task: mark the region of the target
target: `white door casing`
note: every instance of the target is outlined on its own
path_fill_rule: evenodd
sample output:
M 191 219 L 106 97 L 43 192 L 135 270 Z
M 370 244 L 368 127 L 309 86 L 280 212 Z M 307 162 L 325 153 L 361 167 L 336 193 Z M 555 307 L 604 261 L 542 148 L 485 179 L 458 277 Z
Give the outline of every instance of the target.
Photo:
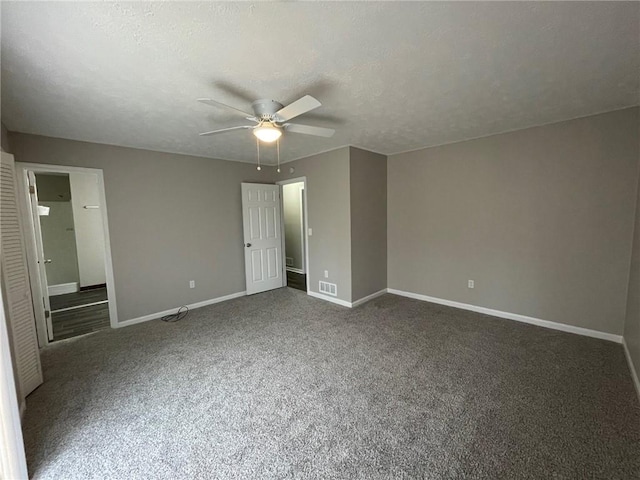
M 34 238 L 36 250 L 38 274 L 39 290 L 42 295 L 42 300 L 48 341 L 53 341 L 53 331 L 50 302 L 48 290 L 48 285 L 46 269 L 46 261 L 44 253 L 44 244 L 43 242 L 38 207 L 39 202 L 38 197 L 36 179 L 35 175 L 33 171 L 28 171 L 27 175 L 30 198 L 30 213 L 32 217 Z
M 34 299 L 41 297 L 40 286 L 37 280 L 39 276 L 38 270 L 36 241 L 34 232 L 35 228 L 30 211 L 30 195 L 28 191 L 28 172 L 63 174 L 82 173 L 94 175 L 97 181 L 100 208 L 95 210 L 101 212 L 102 222 L 102 231 L 104 236 L 106 280 L 110 322 L 112 328 L 119 327 L 112 257 L 111 252 L 107 206 L 104 184 L 103 173 L 101 169 L 56 165 L 16 162 L 16 169 L 19 173 L 18 189 L 20 209 L 27 237 L 26 251 L 27 255 L 29 276 L 34 294 Z M 38 339 L 42 347 L 46 346 L 49 342 L 47 338 L 44 311 L 41 301 L 37 301 L 33 305 L 35 311 Z
M 281 206 L 280 199 L 280 185 L 242 183 L 242 201 L 245 261 L 246 289 L 247 295 L 258 293 L 282 287 L 286 284 L 283 277 Z
M 23 399 L 43 382 L 36 329 L 33 304 L 27 265 L 22 224 L 17 205 L 15 173 L 13 156 L 2 152 L 0 166 L 0 205 L 1 209 L 0 222 L 0 261 L 2 273 L 2 294 L 6 309 L 7 323 L 13 351 L 13 357 L 19 392 L 19 398 Z
M 292 271 L 301 274 L 306 274 L 305 263 L 305 233 L 304 202 L 304 182 L 296 182 L 292 183 L 280 184 L 282 189 L 282 204 L 283 222 L 285 229 L 285 234 L 284 241 L 285 245 L 284 256 L 288 262 L 290 256 L 293 261 L 291 264 L 285 262 L 286 271 Z
M 311 284 L 309 280 L 311 277 L 309 255 L 309 233 L 310 229 L 309 224 L 308 201 L 308 197 L 307 180 L 306 176 L 303 176 L 276 182 L 277 185 L 281 186 L 294 183 L 302 183 L 302 205 L 303 213 L 302 211 L 303 223 L 303 250 L 304 272 L 307 276 L 307 294 L 310 294 L 311 290 Z

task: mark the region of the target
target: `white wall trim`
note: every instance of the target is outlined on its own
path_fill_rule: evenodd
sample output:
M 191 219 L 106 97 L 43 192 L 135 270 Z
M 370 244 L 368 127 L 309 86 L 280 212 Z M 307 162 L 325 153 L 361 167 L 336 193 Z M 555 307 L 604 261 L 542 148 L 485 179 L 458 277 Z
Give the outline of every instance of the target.
M 631 357 L 626 341 L 623 336 L 622 342 L 626 358 L 628 363 L 632 378 L 637 394 L 640 400 L 640 381 L 636 370 Z
M 68 283 L 53 285 L 48 285 L 48 292 L 49 296 L 53 296 L 65 294 L 79 292 L 79 286 L 77 282 Z
M 51 309 L 51 313 L 56 313 L 75 310 L 92 306 L 94 306 L 108 303 L 108 300 L 102 300 L 104 301 L 100 301 L 88 303 L 80 305 L 77 305 L 69 307 L 52 310 Z
M 174 308 L 167 310 L 150 314 L 120 322 L 117 324 L 117 328 L 124 327 L 160 318 L 169 314 L 175 313 L 179 307 L 174 307 Z M 231 294 L 186 305 L 190 310 L 225 301 L 241 297 L 246 295 L 246 291 L 242 291 Z
M 383 295 L 387 293 L 388 289 L 387 290 L 386 288 L 379 291 L 352 302 L 352 307 L 356 307 L 361 305 L 373 299 Z
M 453 307 L 506 319 L 562 331 L 615 342 L 622 343 L 622 336 L 609 333 L 560 323 L 536 318 L 518 314 L 506 312 L 438 298 L 394 289 L 388 289 L 388 293 L 429 302 Z
M 388 289 L 383 289 L 379 291 L 362 298 L 354 302 L 350 302 L 326 295 L 312 291 L 308 291 L 308 295 L 313 297 L 333 303 L 341 306 L 349 308 L 353 308 L 361 305 L 375 298 L 385 294 L 388 292 Z
M 352 308 L 352 303 L 333 297 L 321 294 L 316 292 L 310 291 L 308 291 L 308 295 L 313 297 L 316 298 L 330 302 L 335 304 L 343 306 L 343 307 Z
M 303 275 L 305 274 L 304 270 L 293 267 L 287 266 L 286 269 L 286 271 L 289 271 L 294 273 L 303 274 Z

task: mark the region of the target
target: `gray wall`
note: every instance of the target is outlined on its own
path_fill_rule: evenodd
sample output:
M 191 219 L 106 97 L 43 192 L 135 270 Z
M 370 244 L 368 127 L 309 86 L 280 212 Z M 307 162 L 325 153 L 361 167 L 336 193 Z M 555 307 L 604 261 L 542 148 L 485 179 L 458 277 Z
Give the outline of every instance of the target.
M 3 123 L 0 123 L 0 146 L 2 150 L 2 151 L 6 152 L 11 153 L 11 150 L 9 144 L 9 133 L 7 129 Z
M 49 286 L 79 282 L 78 264 L 74 231 L 73 214 L 71 202 L 45 202 L 39 203 L 50 207 L 50 212 L 48 216 L 41 216 L 40 220 L 44 251 L 45 258 L 53 260 L 50 264 L 46 264 L 47 282 Z
M 324 269 L 329 271 L 328 281 L 337 284 L 338 298 L 351 303 L 351 231 L 349 173 L 349 146 L 284 164 L 281 174 L 274 174 L 274 181 L 307 176 L 308 226 L 313 229 L 313 234 L 309 239 L 309 274 L 307 278 L 310 290 L 317 293 L 319 289 L 319 281 L 324 279 Z M 295 168 L 295 173 L 289 173 L 289 168 Z
M 629 280 L 626 318 L 624 332 L 624 337 L 637 374 L 640 375 L 640 178 L 637 188 L 637 197 L 632 259 Z M 637 124 L 635 129 L 640 130 L 640 124 Z
M 16 161 L 97 168 L 103 169 L 108 212 L 119 321 L 245 290 L 240 182 L 264 182 L 272 175 L 270 167 L 258 173 L 253 165 L 247 164 L 36 136 L 11 132 L 10 139 Z M 188 281 L 194 279 L 197 287 L 189 290 Z
M 623 332 L 638 175 L 638 107 L 610 113 L 392 156 L 388 160 L 388 287 L 616 334 Z M 467 279 L 475 280 L 475 289 L 467 289 Z
M 70 202 L 71 200 L 71 189 L 69 176 L 68 174 L 60 175 L 37 173 L 36 177 L 38 202 L 49 202 L 53 201 Z
M 287 266 L 302 270 L 304 266 L 304 261 L 303 257 L 304 247 L 302 203 L 302 189 L 303 183 L 296 183 L 292 184 L 283 185 L 283 216 L 285 231 L 285 257 L 292 258 L 292 264 Z
M 387 160 L 386 156 L 351 147 L 350 152 L 350 190 L 351 212 L 351 238 L 352 300 L 356 301 L 387 287 Z
M 96 174 L 72 172 L 69 176 L 71 191 L 71 199 L 75 228 L 75 238 L 79 275 L 79 282 L 80 288 L 92 287 L 107 284 L 105 261 L 107 257 L 104 226 L 102 213 L 103 209 L 99 187 L 99 180 Z M 92 206 L 100 208 L 89 209 L 84 206 Z

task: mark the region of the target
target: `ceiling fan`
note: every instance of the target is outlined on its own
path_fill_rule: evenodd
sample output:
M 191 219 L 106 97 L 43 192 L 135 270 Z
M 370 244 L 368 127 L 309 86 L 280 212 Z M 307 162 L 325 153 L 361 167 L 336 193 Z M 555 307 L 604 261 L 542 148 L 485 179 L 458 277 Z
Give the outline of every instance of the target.
M 287 123 L 292 119 L 304 114 L 321 106 L 320 102 L 309 94 L 286 106 L 274 100 L 262 99 L 254 101 L 251 106 L 254 114 L 244 111 L 209 98 L 199 98 L 199 102 L 209 105 L 221 107 L 243 116 L 248 120 L 256 123 L 258 125 L 244 125 L 225 128 L 198 134 L 202 136 L 207 136 L 237 130 L 251 129 L 254 135 L 261 141 L 270 143 L 279 139 L 284 131 L 288 132 L 325 137 L 330 137 L 335 133 L 335 129 L 291 123 Z

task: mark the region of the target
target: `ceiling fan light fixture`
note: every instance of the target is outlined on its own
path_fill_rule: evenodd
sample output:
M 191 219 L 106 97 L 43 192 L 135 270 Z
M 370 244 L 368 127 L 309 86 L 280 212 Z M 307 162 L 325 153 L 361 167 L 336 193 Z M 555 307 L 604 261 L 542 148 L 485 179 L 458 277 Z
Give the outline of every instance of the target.
M 260 140 L 267 143 L 271 143 L 277 140 L 281 137 L 282 133 L 281 129 L 276 127 L 271 124 L 263 124 L 253 129 L 253 134 Z

